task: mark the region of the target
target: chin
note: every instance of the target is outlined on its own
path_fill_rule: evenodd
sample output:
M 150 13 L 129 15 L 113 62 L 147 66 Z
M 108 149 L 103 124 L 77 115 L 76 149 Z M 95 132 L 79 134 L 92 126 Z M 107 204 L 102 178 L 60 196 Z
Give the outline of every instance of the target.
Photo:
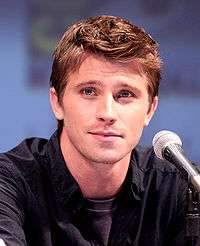
M 130 154 L 132 150 L 131 148 L 124 148 L 124 146 L 121 146 L 117 148 L 101 148 L 94 146 L 93 149 L 82 148 L 82 151 L 79 151 L 79 152 L 84 158 L 85 159 L 90 162 L 106 164 L 114 164 L 124 159 L 128 160 L 128 162 L 130 158 Z
M 93 162 L 105 164 L 114 164 L 120 161 L 128 155 L 119 155 L 119 153 L 114 154 L 110 155 L 104 155 L 106 154 L 101 155 L 95 154 L 95 152 L 91 159 Z

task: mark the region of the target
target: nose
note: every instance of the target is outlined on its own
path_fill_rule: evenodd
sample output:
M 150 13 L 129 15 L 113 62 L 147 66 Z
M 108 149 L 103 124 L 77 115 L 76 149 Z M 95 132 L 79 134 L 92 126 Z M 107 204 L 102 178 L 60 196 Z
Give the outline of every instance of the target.
M 108 95 L 101 98 L 98 103 L 97 110 L 97 118 L 98 120 L 106 123 L 107 124 L 112 124 L 117 120 L 116 107 L 116 103 L 112 95 Z

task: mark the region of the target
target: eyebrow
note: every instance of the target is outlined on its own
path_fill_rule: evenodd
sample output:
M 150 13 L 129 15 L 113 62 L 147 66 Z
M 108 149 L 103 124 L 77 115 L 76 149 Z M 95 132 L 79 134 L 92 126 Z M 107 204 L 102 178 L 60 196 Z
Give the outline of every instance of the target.
M 97 80 L 91 80 L 87 81 L 83 81 L 74 85 L 76 86 L 74 87 L 78 88 L 84 86 L 91 85 L 95 85 L 99 86 L 104 87 L 104 86 L 102 82 Z
M 135 92 L 139 97 L 142 93 L 141 90 L 138 88 L 129 84 L 122 82 L 119 86 L 124 88 L 128 88 L 132 90 L 134 91 L 132 92 Z

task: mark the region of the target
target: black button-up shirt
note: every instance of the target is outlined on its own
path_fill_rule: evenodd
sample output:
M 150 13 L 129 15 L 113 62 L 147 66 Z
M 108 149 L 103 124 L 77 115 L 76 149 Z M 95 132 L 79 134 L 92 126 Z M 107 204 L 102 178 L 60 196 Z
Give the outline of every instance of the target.
M 84 201 L 79 186 L 70 173 L 65 163 L 59 145 L 58 134 L 56 131 L 49 141 L 44 139 L 34 138 L 24 140 L 20 145 L 8 152 L 0 155 L 0 237 L 6 242 L 8 246 L 62 246 L 67 245 L 86 246 L 95 245 L 95 239 L 90 230 L 90 221 L 86 220 L 84 213 Z M 184 240 L 184 216 L 186 184 L 175 167 L 168 163 L 160 160 L 155 156 L 152 149 L 147 148 L 137 147 L 132 153 L 128 172 L 124 183 L 122 192 L 118 195 L 118 205 L 113 220 L 108 243 L 109 246 L 128 246 L 132 245 L 137 246 L 181 246 L 185 245 Z

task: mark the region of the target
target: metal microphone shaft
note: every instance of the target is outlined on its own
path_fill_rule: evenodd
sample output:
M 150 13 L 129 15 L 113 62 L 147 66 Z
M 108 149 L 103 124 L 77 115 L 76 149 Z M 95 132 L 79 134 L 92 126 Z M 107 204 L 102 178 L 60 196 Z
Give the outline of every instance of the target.
M 182 149 L 179 145 L 171 144 L 173 145 L 166 146 L 164 150 L 163 151 L 163 158 L 167 160 L 174 164 L 179 170 L 183 170 L 184 169 L 188 175 L 190 181 L 197 190 L 198 191 L 200 192 L 200 176 L 198 172 L 191 162 L 191 161 L 188 160 L 183 153 Z

